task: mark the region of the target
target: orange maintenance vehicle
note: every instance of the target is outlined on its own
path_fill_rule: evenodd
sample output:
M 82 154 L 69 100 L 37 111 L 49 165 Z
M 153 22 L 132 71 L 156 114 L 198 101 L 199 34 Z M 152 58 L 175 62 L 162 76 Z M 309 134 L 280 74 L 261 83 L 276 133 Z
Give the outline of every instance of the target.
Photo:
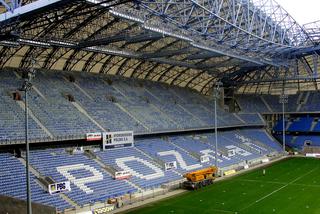
M 217 167 L 213 166 L 211 167 L 210 167 L 185 174 L 184 177 L 188 180 L 183 183 L 184 188 L 195 190 L 208 185 L 212 184 L 216 176 L 218 171 Z

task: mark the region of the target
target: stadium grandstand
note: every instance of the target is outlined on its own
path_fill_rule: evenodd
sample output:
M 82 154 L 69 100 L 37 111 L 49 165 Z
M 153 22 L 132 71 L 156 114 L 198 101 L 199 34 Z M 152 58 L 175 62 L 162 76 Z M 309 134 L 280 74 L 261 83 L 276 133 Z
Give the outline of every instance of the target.
M 46 0 L 0 0 L 0 213 L 58 213 L 75 214 L 131 212 L 133 207 L 183 192 L 189 174 L 203 172 L 208 169 L 217 170 L 211 175 L 223 185 L 224 178 L 248 172 L 260 167 L 270 167 L 267 171 L 263 168 L 263 179 L 255 174 L 235 178 L 243 182 L 264 182 L 260 190 L 247 186 L 245 192 L 250 190 L 260 193 L 259 199 L 252 195 L 236 205 L 222 206 L 230 201 L 213 193 L 208 197 L 220 202 L 209 202 L 213 213 L 225 213 L 252 214 L 256 204 L 294 184 L 304 176 L 316 172 L 318 163 L 297 156 L 320 157 L 320 85 L 318 73 L 320 66 L 320 21 L 299 25 L 286 10 L 273 0 Z M 184 205 L 162 209 L 159 204 L 158 213 L 186 212 L 202 208 Z M 263 213 L 286 213 L 285 208 L 262 205 L 258 208 Z M 226 184 L 220 196 L 228 190 L 243 195 L 242 184 L 229 190 Z M 303 208 L 311 211 L 320 209 L 319 205 L 307 204 Z M 275 162 L 285 165 L 285 169 L 272 170 Z M 214 182 L 208 189 L 219 191 L 219 185 Z M 278 173 L 286 174 L 286 180 L 277 179 Z M 150 213 L 151 210 L 132 210 L 137 213 Z M 298 177 L 290 177 L 289 167 Z M 268 189 L 267 184 L 282 185 Z M 312 185 L 315 189 L 320 187 L 313 181 Z M 276 178 L 270 181 L 266 180 L 271 175 Z M 209 184 L 203 182 L 196 189 Z M 239 199 L 233 196 L 234 203 Z

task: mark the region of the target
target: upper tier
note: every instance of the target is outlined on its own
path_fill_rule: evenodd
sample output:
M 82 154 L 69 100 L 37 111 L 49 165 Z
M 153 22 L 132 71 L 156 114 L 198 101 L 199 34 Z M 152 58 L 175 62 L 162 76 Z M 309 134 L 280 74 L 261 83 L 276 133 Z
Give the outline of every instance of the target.
M 86 133 L 92 132 L 134 130 L 135 134 L 175 131 L 190 129 L 209 128 L 214 126 L 214 106 L 212 100 L 194 91 L 176 87 L 170 87 L 166 85 L 154 82 L 111 76 L 79 73 L 44 71 L 37 71 L 35 78 L 32 80 L 33 88 L 28 94 L 29 120 L 29 137 L 31 141 L 46 141 L 69 139 L 83 139 Z M 4 143 L 24 140 L 24 93 L 20 91 L 21 101 L 13 100 L 13 94 L 22 84 L 21 74 L 15 71 L 0 71 L 0 140 Z M 264 125 L 262 118 L 257 114 L 233 114 L 226 112 L 218 106 L 217 113 L 218 127 L 229 127 L 255 125 Z
M 282 112 L 282 104 L 280 103 L 280 99 L 279 95 L 251 95 L 245 94 L 247 95 L 236 95 L 236 99 L 242 112 L 248 112 L 271 113 L 277 113 Z M 285 112 L 290 112 L 295 113 L 302 112 L 300 113 L 307 112 L 320 112 L 320 93 L 317 91 L 307 91 L 303 92 L 300 92 L 296 94 L 292 95 L 288 95 L 288 101 L 285 105 Z

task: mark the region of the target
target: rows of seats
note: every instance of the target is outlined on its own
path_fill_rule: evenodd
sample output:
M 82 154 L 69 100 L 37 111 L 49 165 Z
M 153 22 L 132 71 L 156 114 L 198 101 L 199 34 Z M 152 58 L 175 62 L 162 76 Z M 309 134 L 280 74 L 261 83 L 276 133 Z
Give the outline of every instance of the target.
M 260 157 L 263 155 L 258 151 L 256 150 L 251 148 L 251 147 L 246 145 L 244 141 L 242 141 L 241 137 L 239 137 L 237 133 L 230 131 L 225 131 L 227 132 L 222 132 L 218 134 L 219 137 L 221 141 L 221 147 L 223 147 L 228 150 L 232 149 L 235 150 L 235 157 L 241 160 L 246 161 L 250 160 L 251 159 L 255 159 Z M 213 137 L 211 134 L 210 138 L 212 139 Z
M 306 145 L 307 146 L 320 146 L 320 136 L 314 135 L 301 135 L 296 138 L 295 143 L 300 146 Z
M 238 116 L 244 121 L 248 124 L 252 124 L 259 125 L 264 124 L 264 122 L 258 114 L 252 113 L 239 113 Z
M 0 153 L 0 163 L 1 167 L 0 176 L 0 194 L 24 200 L 26 200 L 27 196 L 26 191 L 26 173 L 24 165 L 16 158 L 12 154 L 6 153 Z M 35 175 L 31 172 L 30 174 L 31 198 L 33 202 L 44 204 L 50 206 L 56 207 L 60 212 L 68 208 L 72 208 L 72 206 L 58 195 L 51 195 L 44 190 L 36 181 Z
M 311 131 L 312 121 L 313 123 L 313 117 L 304 117 L 304 116 L 302 117 L 294 118 L 291 123 L 287 130 L 289 131 L 296 132 L 307 132 Z
M 242 135 L 252 139 L 252 142 L 261 148 L 263 148 L 267 149 L 270 153 L 275 152 L 280 152 L 282 151 L 282 147 L 280 145 L 270 134 L 266 133 L 266 131 L 262 129 L 242 129 L 244 130 L 239 130 L 239 131 Z
M 320 136 L 312 134 L 307 135 L 305 134 L 298 135 L 286 134 L 285 137 L 285 141 L 286 145 L 290 147 L 298 150 L 302 150 L 305 147 L 311 146 L 314 147 L 319 147 L 320 145 Z M 280 134 L 275 134 L 275 136 L 281 143 L 283 140 L 283 136 Z
M 319 112 L 320 95 L 320 94 L 317 90 L 316 92 L 309 92 L 308 100 L 307 100 L 306 104 L 302 106 L 301 111 L 305 111 L 304 112 L 308 111 L 312 111 L 312 112 L 314 111 Z
M 159 109 L 170 117 L 175 119 L 176 123 L 180 124 L 181 127 L 183 123 L 186 129 L 187 128 L 193 128 L 207 126 L 207 123 L 206 123 L 199 118 L 194 115 L 182 106 L 180 105 L 181 101 L 180 101 L 179 97 L 178 97 L 163 86 L 163 84 L 157 83 L 152 83 L 146 82 L 147 89 L 148 93 L 154 95 L 152 96 L 148 96 L 151 101 L 153 105 L 154 105 Z
M 66 82 L 57 74 L 51 72 L 47 74 L 43 72 L 38 72 L 37 77 L 33 81 L 34 86 L 40 91 L 44 97 L 40 96 L 34 89 L 29 93 L 30 95 L 29 104 L 30 108 L 33 113 L 40 121 L 53 135 L 58 137 L 62 137 L 70 135 L 74 135 L 83 137 L 85 133 L 99 131 L 101 130 L 84 115 L 80 112 L 65 98 L 66 94 L 70 94 L 73 93 L 69 88 Z
M 301 116 L 297 117 L 294 117 L 285 119 L 285 123 L 284 126 L 286 131 L 295 132 L 308 132 L 317 131 L 317 128 L 318 124 L 316 124 L 312 129 L 312 123 L 314 122 L 314 118 L 313 117 L 305 116 L 299 117 Z M 277 132 L 282 132 L 283 130 L 283 120 L 281 119 L 279 119 L 275 124 L 273 128 L 274 131 Z
M 131 169 L 133 177 L 129 180 L 144 189 L 159 187 L 161 184 L 169 182 L 180 178 L 180 175 L 172 171 L 165 171 L 163 165 L 156 164 L 154 161 L 139 151 L 135 148 L 127 148 L 125 149 L 117 149 L 100 152 L 97 153 L 100 158 L 108 165 L 113 167 L 113 168 L 118 171 L 126 170 Z
M 316 132 L 320 132 L 320 121 L 318 121 L 316 125 L 314 127 L 312 131 Z
M 119 196 L 136 191 L 136 188 L 121 180 L 114 180 L 112 176 L 102 169 L 98 163 L 93 160 L 88 158 L 83 154 L 76 154 L 72 155 L 67 153 L 64 149 L 45 149 L 47 150 L 36 151 L 32 151 L 30 155 L 30 162 L 33 167 L 43 175 L 50 177 L 57 182 L 62 182 L 67 180 L 71 181 L 71 187 L 72 191 L 65 194 L 79 205 L 92 204 L 96 202 L 103 202 L 110 198 Z M 81 180 L 82 177 L 86 180 Z
M 283 131 L 283 119 L 279 119 L 276 123 L 273 128 L 274 131 L 278 132 Z M 285 130 L 288 125 L 288 120 L 285 120 L 285 125 L 284 123 Z
M 156 107 L 153 103 L 154 99 L 143 87 L 135 82 L 128 80 L 124 81 L 120 79 L 116 82 L 115 82 L 114 86 L 124 94 L 126 95 L 126 99 L 121 103 L 127 110 L 137 118 L 144 124 L 149 127 L 150 130 L 153 131 L 168 130 L 177 129 L 177 125 L 174 120 L 166 115 Z M 143 109 L 143 111 L 140 110 Z
M 319 140 L 317 137 L 320 130 L 320 125 L 319 118 L 317 114 L 313 114 L 307 113 L 309 114 L 290 115 L 285 121 L 285 143 L 287 146 L 301 150 L 306 146 L 319 146 Z M 274 136 L 281 142 L 283 142 L 283 138 L 282 134 L 283 130 L 283 120 L 281 119 L 277 122 L 273 128 Z M 314 99 L 312 93 L 308 93 L 310 99 Z
M 254 112 L 264 113 L 277 112 L 282 112 L 282 105 L 280 102 L 280 95 L 271 95 L 267 94 L 261 95 L 252 95 L 244 94 L 242 95 L 236 95 L 236 100 L 239 105 L 241 112 L 247 112 L 245 113 Z M 299 92 L 296 94 L 288 95 L 287 102 L 285 105 L 285 112 L 319 112 L 320 108 L 318 104 L 320 101 L 320 96 L 319 92 L 315 91 L 307 91 L 305 92 Z
M 202 166 L 197 159 L 181 149 L 161 139 L 157 138 L 152 139 L 138 140 L 135 144 L 136 147 L 146 153 L 158 159 L 160 159 L 163 163 L 175 161 L 177 162 L 177 171 L 181 173 L 183 173 L 201 168 Z
M 114 150 L 101 151 L 91 150 L 95 155 L 88 153 L 70 153 L 71 149 L 57 148 L 30 150 L 30 165 L 43 177 L 49 177 L 55 182 L 71 181 L 71 191 L 63 193 L 64 197 L 57 195 L 51 196 L 45 189 L 41 188 L 34 173 L 31 177 L 33 201 L 56 207 L 60 211 L 71 207 L 75 204 L 81 206 L 106 201 L 107 199 L 137 192 L 144 189 L 156 188 L 166 183 L 181 179 L 184 173 L 207 167 L 215 164 L 215 158 L 214 135 L 209 133 L 204 133 L 195 135 L 172 136 L 164 138 L 147 138 L 135 140 L 135 147 L 112 149 Z M 218 131 L 218 148 L 217 159 L 218 167 L 222 168 L 252 160 L 281 150 L 279 145 L 262 129 L 241 129 L 230 131 Z M 0 153 L 0 162 L 2 169 L 0 175 L 0 190 L 2 194 L 18 198 L 25 199 L 25 171 L 21 162 L 11 154 L 5 153 Z M 132 177 L 127 180 L 115 180 L 110 171 L 130 171 Z M 173 161 L 177 162 L 177 169 L 165 170 L 164 164 Z M 209 162 L 203 163 L 200 158 L 205 155 L 209 157 Z M 231 149 L 235 150 L 235 155 L 229 156 L 227 151 Z M 69 204 L 71 200 L 73 205 Z
M 22 81 L 18 81 L 14 73 L 10 72 L 1 72 L 0 85 L 0 142 L 4 142 L 18 140 L 24 140 L 25 136 L 25 114 L 23 109 L 13 99 L 12 93 L 22 86 Z M 32 118 L 29 118 L 28 129 L 29 127 L 29 138 L 34 139 L 44 139 L 49 137 L 38 125 Z
M 197 155 L 199 159 L 203 156 L 208 156 L 209 158 L 209 162 L 202 165 L 214 165 L 216 164 L 215 159 L 215 147 L 211 144 L 206 141 L 206 136 L 202 135 L 198 135 L 193 137 L 191 136 L 183 136 L 171 137 L 170 140 L 173 143 L 181 147 L 186 149 L 193 154 L 197 154 Z M 218 150 L 217 155 L 217 166 L 221 168 L 225 167 L 239 163 L 239 160 L 232 157 L 229 157 L 223 154 Z
M 261 98 L 261 95 L 238 95 L 236 98 L 236 99 L 241 110 L 241 112 L 257 112 L 266 113 L 270 112 L 270 111 Z
M 35 117 L 30 119 L 30 139 L 47 138 L 83 138 L 86 132 L 99 132 L 103 130 L 119 131 L 124 130 L 133 130 L 138 133 L 156 132 L 214 126 L 213 100 L 194 91 L 176 87 L 167 86 L 163 84 L 139 80 L 126 79 L 121 77 L 66 72 L 38 71 L 32 82 L 34 87 L 29 94 L 29 105 L 30 113 Z M 17 71 L 0 71 L 0 88 L 1 98 L 0 109 L 5 113 L 0 115 L 0 131 L 9 131 L 1 136 L 1 140 L 22 139 L 23 135 L 23 113 L 22 106 L 12 99 L 11 93 L 17 90 L 22 84 L 21 74 Z M 240 119 L 234 114 L 226 112 L 218 105 L 218 115 L 217 119 L 219 127 L 255 125 L 263 125 L 263 123 L 248 123 L 248 117 L 258 118 L 258 115 L 241 116 L 245 118 Z
M 76 100 L 89 114 L 89 115 L 103 127 L 106 129 L 114 131 L 133 130 L 138 133 L 147 132 L 146 128 L 138 121 L 133 118 L 129 113 L 122 110 L 118 104 L 124 102 L 126 99 L 125 95 L 110 85 L 104 82 L 104 81 L 100 76 L 92 75 L 85 76 L 80 76 L 76 78 L 75 83 L 83 89 L 90 97 L 88 97 L 84 100 L 78 100 L 78 97 L 81 97 L 82 94 L 76 95 Z M 74 88 L 74 83 L 70 85 Z M 116 99 L 114 101 L 110 100 L 112 98 Z

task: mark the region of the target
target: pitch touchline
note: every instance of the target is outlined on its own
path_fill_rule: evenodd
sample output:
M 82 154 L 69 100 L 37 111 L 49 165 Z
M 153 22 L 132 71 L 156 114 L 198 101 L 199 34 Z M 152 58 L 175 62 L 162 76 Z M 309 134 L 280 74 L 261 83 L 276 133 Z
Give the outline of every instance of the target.
M 313 169 L 312 170 L 305 174 L 300 176 L 299 177 L 295 179 L 283 186 L 277 189 L 261 198 L 250 204 L 248 204 L 250 205 L 240 210 L 241 211 L 248 208 L 254 204 L 259 202 L 263 200 L 268 197 L 284 188 L 298 180 L 307 175 L 311 173 L 317 169 L 318 169 L 318 167 Z
M 280 182 L 266 181 L 259 180 L 245 179 L 239 179 L 239 181 L 255 182 L 260 183 L 264 183 L 279 184 L 283 184 L 284 185 L 288 183 Z
M 235 213 L 235 211 L 225 210 L 216 209 L 212 209 L 212 210 L 220 212 L 229 213 Z
M 209 209 L 211 210 L 220 212 L 229 213 L 233 213 L 233 214 L 237 211 L 226 210 L 213 208 L 214 209 Z M 191 208 L 195 208 L 192 206 L 185 205 L 182 207 L 186 208 L 190 207 Z M 179 208 L 182 206 L 175 206 L 175 208 Z
M 263 197 L 256 201 L 256 203 L 257 203 L 268 197 L 273 194 L 277 192 L 291 184 L 305 176 L 311 173 L 317 169 L 319 169 L 317 168 L 319 167 L 315 168 L 307 173 L 303 175 L 302 175 L 295 179 L 283 186 L 277 189 Z
M 283 182 L 267 181 L 256 180 L 246 179 L 238 179 L 238 181 L 254 182 L 261 183 L 279 184 L 284 184 L 282 185 L 288 184 Z M 291 183 L 288 185 L 293 185 L 307 187 L 320 187 L 320 185 L 314 184 L 305 184 Z

